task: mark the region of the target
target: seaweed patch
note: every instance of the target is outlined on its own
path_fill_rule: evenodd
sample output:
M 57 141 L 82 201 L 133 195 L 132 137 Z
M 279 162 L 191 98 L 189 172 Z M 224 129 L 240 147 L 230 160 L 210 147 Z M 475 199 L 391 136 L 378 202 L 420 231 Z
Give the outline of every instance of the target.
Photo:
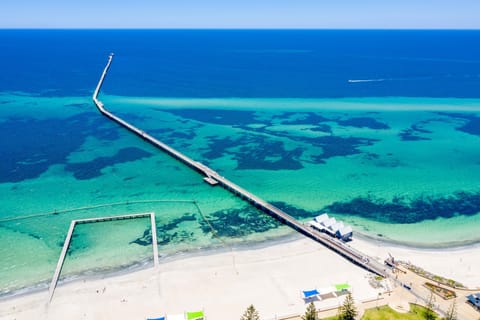
M 252 169 L 275 170 L 285 169 L 286 170 L 294 170 L 303 168 L 299 159 L 303 152 L 302 148 L 298 148 L 291 150 L 285 150 L 283 142 L 279 141 L 265 139 L 264 137 L 255 135 L 245 134 L 236 139 L 228 137 L 224 138 L 219 138 L 211 137 L 209 143 L 209 150 L 202 154 L 205 159 L 215 159 L 227 155 L 232 155 L 237 162 L 237 169 Z
M 340 125 L 343 126 L 347 126 L 359 128 L 367 128 L 377 130 L 383 130 L 390 129 L 390 126 L 371 117 L 353 117 L 351 118 L 334 120 Z
M 480 213 L 480 193 L 472 193 L 460 191 L 450 195 L 437 197 L 429 196 L 422 196 L 414 199 L 410 199 L 406 197 L 395 197 L 391 200 L 382 199 L 370 195 L 366 197 L 357 197 L 347 201 L 336 202 L 325 207 L 324 210 L 334 213 L 354 215 L 386 223 L 415 223 L 426 220 L 432 220 L 439 217 L 450 218 L 459 215 L 471 216 Z
M 153 154 L 138 148 L 131 147 L 119 150 L 116 154 L 110 157 L 100 157 L 96 158 L 91 161 L 78 163 L 69 163 L 65 166 L 65 170 L 73 173 L 74 177 L 79 180 L 85 180 L 94 178 L 102 175 L 101 170 L 107 167 L 112 166 L 116 164 L 134 161 L 148 157 L 152 156 Z
M 297 219 L 311 218 L 319 214 L 319 212 L 311 212 L 291 205 L 284 202 L 282 202 L 276 201 L 278 202 L 272 202 L 273 205 Z
M 464 132 L 473 135 L 480 136 L 480 117 L 474 114 L 466 113 L 457 113 L 439 112 L 438 114 L 452 118 L 464 120 L 464 122 L 461 126 L 457 127 L 456 126 L 456 130 Z
M 431 139 L 420 135 L 423 134 L 429 134 L 433 132 L 431 131 L 423 128 L 422 124 L 426 124 L 431 121 L 423 121 L 412 125 L 410 128 L 402 130 L 399 134 L 399 138 L 400 137 L 402 141 L 416 141 L 427 140 L 431 140 Z
M 175 230 L 178 228 L 178 224 L 188 221 L 195 221 L 196 219 L 194 214 L 185 214 L 178 218 L 172 220 L 171 222 L 163 224 L 157 223 L 156 227 L 157 233 L 157 243 L 160 245 L 164 245 L 172 243 L 177 243 L 189 241 L 194 241 L 194 233 L 183 230 Z M 144 232 L 142 236 L 130 242 L 130 244 L 135 244 L 143 246 L 148 246 L 152 245 L 152 239 L 151 228 L 147 228 Z
M 35 119 L 30 117 L 12 117 L 0 123 L 0 130 L 3 134 L 2 145 L 3 156 L 0 165 L 0 182 L 17 182 L 38 177 L 52 165 L 65 163 L 69 154 L 79 149 L 87 137 L 91 135 L 103 140 L 113 140 L 118 139 L 118 128 L 112 125 L 105 119 L 92 112 L 88 112 L 66 118 Z
M 223 237 L 241 237 L 260 232 L 264 232 L 278 227 L 282 224 L 266 214 L 251 207 L 245 207 L 238 209 L 232 209 L 216 211 L 208 216 L 208 220 L 213 228 L 214 228 L 218 236 Z M 202 220 L 200 223 L 202 229 L 205 234 L 211 233 L 211 226 Z
M 364 146 L 368 146 L 372 145 L 379 140 L 367 138 L 353 137 L 342 137 L 336 136 L 330 135 L 332 136 L 325 136 L 314 138 L 305 138 L 304 141 L 309 141 L 312 145 L 317 146 L 322 148 L 322 153 L 318 155 L 313 157 L 313 160 L 318 163 L 325 163 L 326 160 L 333 157 L 342 156 L 346 156 L 358 154 L 363 153 L 358 147 Z

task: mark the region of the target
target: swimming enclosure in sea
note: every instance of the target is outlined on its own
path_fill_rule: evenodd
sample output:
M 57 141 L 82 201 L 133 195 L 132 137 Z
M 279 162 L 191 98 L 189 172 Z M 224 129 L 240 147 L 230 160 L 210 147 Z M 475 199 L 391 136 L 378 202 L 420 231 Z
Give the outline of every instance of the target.
M 185 32 L 124 31 L 99 54 L 89 47 L 88 32 L 2 31 L 3 62 L 9 61 L 2 76 L 0 119 L 3 135 L 1 182 L 2 219 L 47 212 L 59 213 L 0 223 L 0 237 L 2 244 L 2 293 L 50 279 L 70 220 L 131 212 L 156 211 L 161 256 L 223 245 L 212 233 L 193 200 L 222 238 L 235 244 L 287 235 L 291 231 L 226 192 L 203 184 L 201 177 L 99 116 L 89 100 L 108 51 L 117 52 L 116 63 L 101 99 L 114 111 L 163 141 L 212 168 L 297 217 L 307 219 L 324 210 L 341 216 L 369 236 L 407 243 L 415 236 L 415 244 L 433 246 L 478 242 L 475 228 L 479 220 L 479 101 L 473 86 L 478 85 L 479 63 L 474 57 L 477 32 L 423 34 L 400 32 L 396 36 L 364 32 L 365 47 L 348 46 L 344 40 L 354 38 L 351 32 L 327 34 L 289 31 L 260 35 L 253 32 Z M 76 230 L 63 275 L 67 277 L 150 262 L 150 238 L 147 219 L 133 223 L 107 223 Z M 377 39 L 390 38 L 388 52 L 369 49 Z M 394 39 L 418 39 L 396 51 Z M 60 213 L 64 209 L 114 203 L 106 206 Z M 89 31 L 96 37 L 105 37 L 110 33 Z M 418 43 L 430 39 L 428 52 Z M 418 98 L 423 93 L 445 98 Z M 338 66 L 335 73 L 328 71 L 327 64 Z M 16 71 L 26 79 L 20 83 L 15 75 Z M 327 95 L 323 88 L 337 84 Z M 403 95 L 407 98 L 389 98 L 385 95 Z M 64 38 L 77 39 L 67 45 Z M 35 47 L 41 39 L 44 46 Z M 373 79 L 378 81 L 348 82 Z M 351 51 L 338 52 L 340 47 Z M 364 67 L 371 60 L 371 68 Z

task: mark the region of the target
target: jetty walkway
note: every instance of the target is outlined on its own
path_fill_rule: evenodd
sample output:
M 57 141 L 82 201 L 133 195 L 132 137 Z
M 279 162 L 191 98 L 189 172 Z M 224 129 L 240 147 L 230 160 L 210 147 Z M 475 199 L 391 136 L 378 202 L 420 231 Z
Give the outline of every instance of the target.
M 113 53 L 109 55 L 108 61 L 104 69 L 93 95 L 93 101 L 100 112 L 105 116 L 119 124 L 139 136 L 143 139 L 205 176 L 203 180 L 212 185 L 219 185 L 231 192 L 240 198 L 245 200 L 260 210 L 266 213 L 304 235 L 320 243 L 354 263 L 373 273 L 386 277 L 388 274 L 384 265 L 358 251 L 344 243 L 323 233 L 319 232 L 297 220 L 280 209 L 247 191 L 208 167 L 190 158 L 160 141 L 105 109 L 104 104 L 98 99 L 98 95 L 112 62 L 114 56 Z

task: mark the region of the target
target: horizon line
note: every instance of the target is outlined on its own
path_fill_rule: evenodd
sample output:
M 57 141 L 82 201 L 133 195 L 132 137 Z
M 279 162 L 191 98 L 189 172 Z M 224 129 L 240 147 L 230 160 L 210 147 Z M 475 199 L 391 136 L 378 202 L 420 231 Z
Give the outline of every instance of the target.
M 216 27 L 150 27 L 75 27 L 0 27 L 0 30 L 113 30 L 153 30 L 186 30 L 191 31 L 212 30 L 260 30 L 269 30 L 273 31 L 278 30 L 298 30 L 313 31 L 317 30 L 319 31 L 323 30 L 328 31 L 480 31 L 480 28 L 340 28 L 324 28 L 284 27 Z

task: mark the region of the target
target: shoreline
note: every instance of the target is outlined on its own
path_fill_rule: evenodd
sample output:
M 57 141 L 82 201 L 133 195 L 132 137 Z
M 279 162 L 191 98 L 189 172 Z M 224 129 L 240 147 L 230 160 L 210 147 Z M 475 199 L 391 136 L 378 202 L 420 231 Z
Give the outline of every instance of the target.
M 232 244 L 228 247 L 222 246 L 213 246 L 181 251 L 171 254 L 162 255 L 160 250 L 159 261 L 160 265 L 184 260 L 192 258 L 199 258 L 219 254 L 227 254 L 232 251 L 245 251 L 262 249 L 270 247 L 300 240 L 305 237 L 292 231 L 291 234 L 259 240 L 258 241 L 252 240 L 240 243 Z M 107 270 L 97 271 L 93 268 L 81 273 L 75 274 L 64 278 L 60 278 L 58 282 L 58 286 L 66 285 L 80 281 L 88 281 L 109 278 L 113 278 L 126 275 L 151 268 L 153 265 L 153 258 L 149 257 L 127 266 L 117 267 Z M 51 279 L 45 281 L 35 283 L 31 286 L 20 288 L 7 293 L 0 293 L 0 302 L 11 299 L 48 290 Z
M 432 251 L 430 250 L 445 251 L 452 251 L 466 249 L 470 249 L 476 247 L 480 248 L 480 239 L 460 241 L 443 242 L 436 245 L 432 244 L 419 243 L 411 242 L 406 242 L 389 239 L 390 238 L 372 236 L 372 235 L 364 233 L 356 232 L 354 235 L 354 241 L 357 239 L 372 243 L 382 243 L 390 247 L 396 247 L 421 251 L 421 250 Z
M 151 317 L 203 309 L 208 319 L 219 320 L 233 314 L 240 316 L 248 305 L 253 303 L 263 318 L 269 319 L 294 314 L 303 314 L 306 306 L 300 295 L 301 290 L 324 287 L 338 283 L 347 283 L 351 285 L 355 298 L 361 301 L 374 299 L 379 293 L 369 285 L 369 273 L 309 238 L 294 234 L 277 241 L 263 241 L 253 247 L 245 245 L 208 251 L 204 250 L 184 255 L 174 255 L 162 260 L 158 269 L 144 265 L 143 269 L 129 269 L 113 274 L 82 278 L 60 284 L 50 305 L 46 304 L 47 290 L 0 299 L 0 318 L 29 319 L 33 316 L 51 319 L 62 319 L 66 317 L 90 319 L 107 318 L 126 319 Z M 458 256 L 469 257 L 472 261 L 480 259 L 480 251 L 477 247 L 458 249 L 446 256 L 444 251 L 425 251 L 402 247 L 384 246 L 360 239 L 356 239 L 350 244 L 377 259 L 386 258 L 386 252 L 390 252 L 397 258 L 409 258 L 416 264 L 441 275 L 451 267 L 458 267 Z M 463 281 L 462 276 L 470 280 L 464 284 L 470 287 L 480 285 L 480 276 L 472 277 L 459 269 L 456 280 Z M 328 308 L 337 305 L 341 298 L 329 298 L 315 302 L 318 308 Z M 105 310 L 105 304 L 112 306 Z M 430 263 L 431 270 L 425 263 Z
M 450 259 L 470 256 L 472 252 L 477 252 L 480 260 L 480 242 L 458 246 L 444 247 L 417 246 L 373 237 L 356 232 L 353 241 L 347 244 L 352 247 L 372 257 L 381 262 L 388 257 L 389 252 L 397 255 L 396 259 L 409 262 L 426 270 L 441 276 L 447 276 L 439 265 L 441 261 L 429 261 L 421 256 L 425 255 L 434 256 L 441 260 L 445 260 L 445 254 L 450 254 Z M 231 244 L 227 247 L 223 246 L 215 246 L 200 248 L 164 255 L 160 254 L 160 266 L 192 259 L 207 259 L 212 256 L 224 254 L 226 255 L 236 253 L 250 251 L 256 251 L 289 244 L 307 239 L 303 236 L 293 231 L 289 234 L 255 241 L 249 241 Z M 97 272 L 94 268 L 87 271 L 64 278 L 59 281 L 59 287 L 81 282 L 116 278 L 150 269 L 153 265 L 153 258 L 148 258 L 126 266 L 114 268 Z M 0 303 L 11 300 L 47 291 L 50 280 L 38 283 L 6 293 L 0 295 Z M 469 285 L 468 281 L 472 280 L 472 276 L 466 276 L 465 279 L 453 278 L 469 288 L 480 288 L 480 276 L 473 278 L 475 285 Z M 352 263 L 339 256 L 342 259 L 353 265 Z M 322 248 L 326 248 L 319 244 Z
M 62 319 L 66 317 L 89 319 L 110 318 L 127 319 L 157 316 L 164 314 L 177 314 L 185 311 L 204 310 L 208 319 L 225 319 L 227 314 L 240 316 L 246 307 L 253 302 L 264 318 L 304 313 L 305 304 L 300 295 L 301 291 L 317 287 L 331 286 L 336 283 L 349 283 L 354 287 L 357 295 L 363 299 L 375 297 L 377 292 L 369 286 L 367 276 L 368 272 L 355 265 L 308 238 L 296 237 L 283 242 L 270 245 L 262 244 L 254 249 L 245 246 L 243 250 L 235 249 L 207 255 L 203 254 L 163 261 L 157 269 L 149 268 L 113 277 L 75 281 L 60 285 L 55 292 L 52 303 L 46 305 L 47 291 L 21 296 L 6 300 L 0 300 L 0 318 L 9 316 L 19 319 L 28 319 L 33 316 L 51 319 Z M 107 311 L 104 307 L 106 303 L 110 306 Z M 325 301 L 329 304 L 335 300 Z

